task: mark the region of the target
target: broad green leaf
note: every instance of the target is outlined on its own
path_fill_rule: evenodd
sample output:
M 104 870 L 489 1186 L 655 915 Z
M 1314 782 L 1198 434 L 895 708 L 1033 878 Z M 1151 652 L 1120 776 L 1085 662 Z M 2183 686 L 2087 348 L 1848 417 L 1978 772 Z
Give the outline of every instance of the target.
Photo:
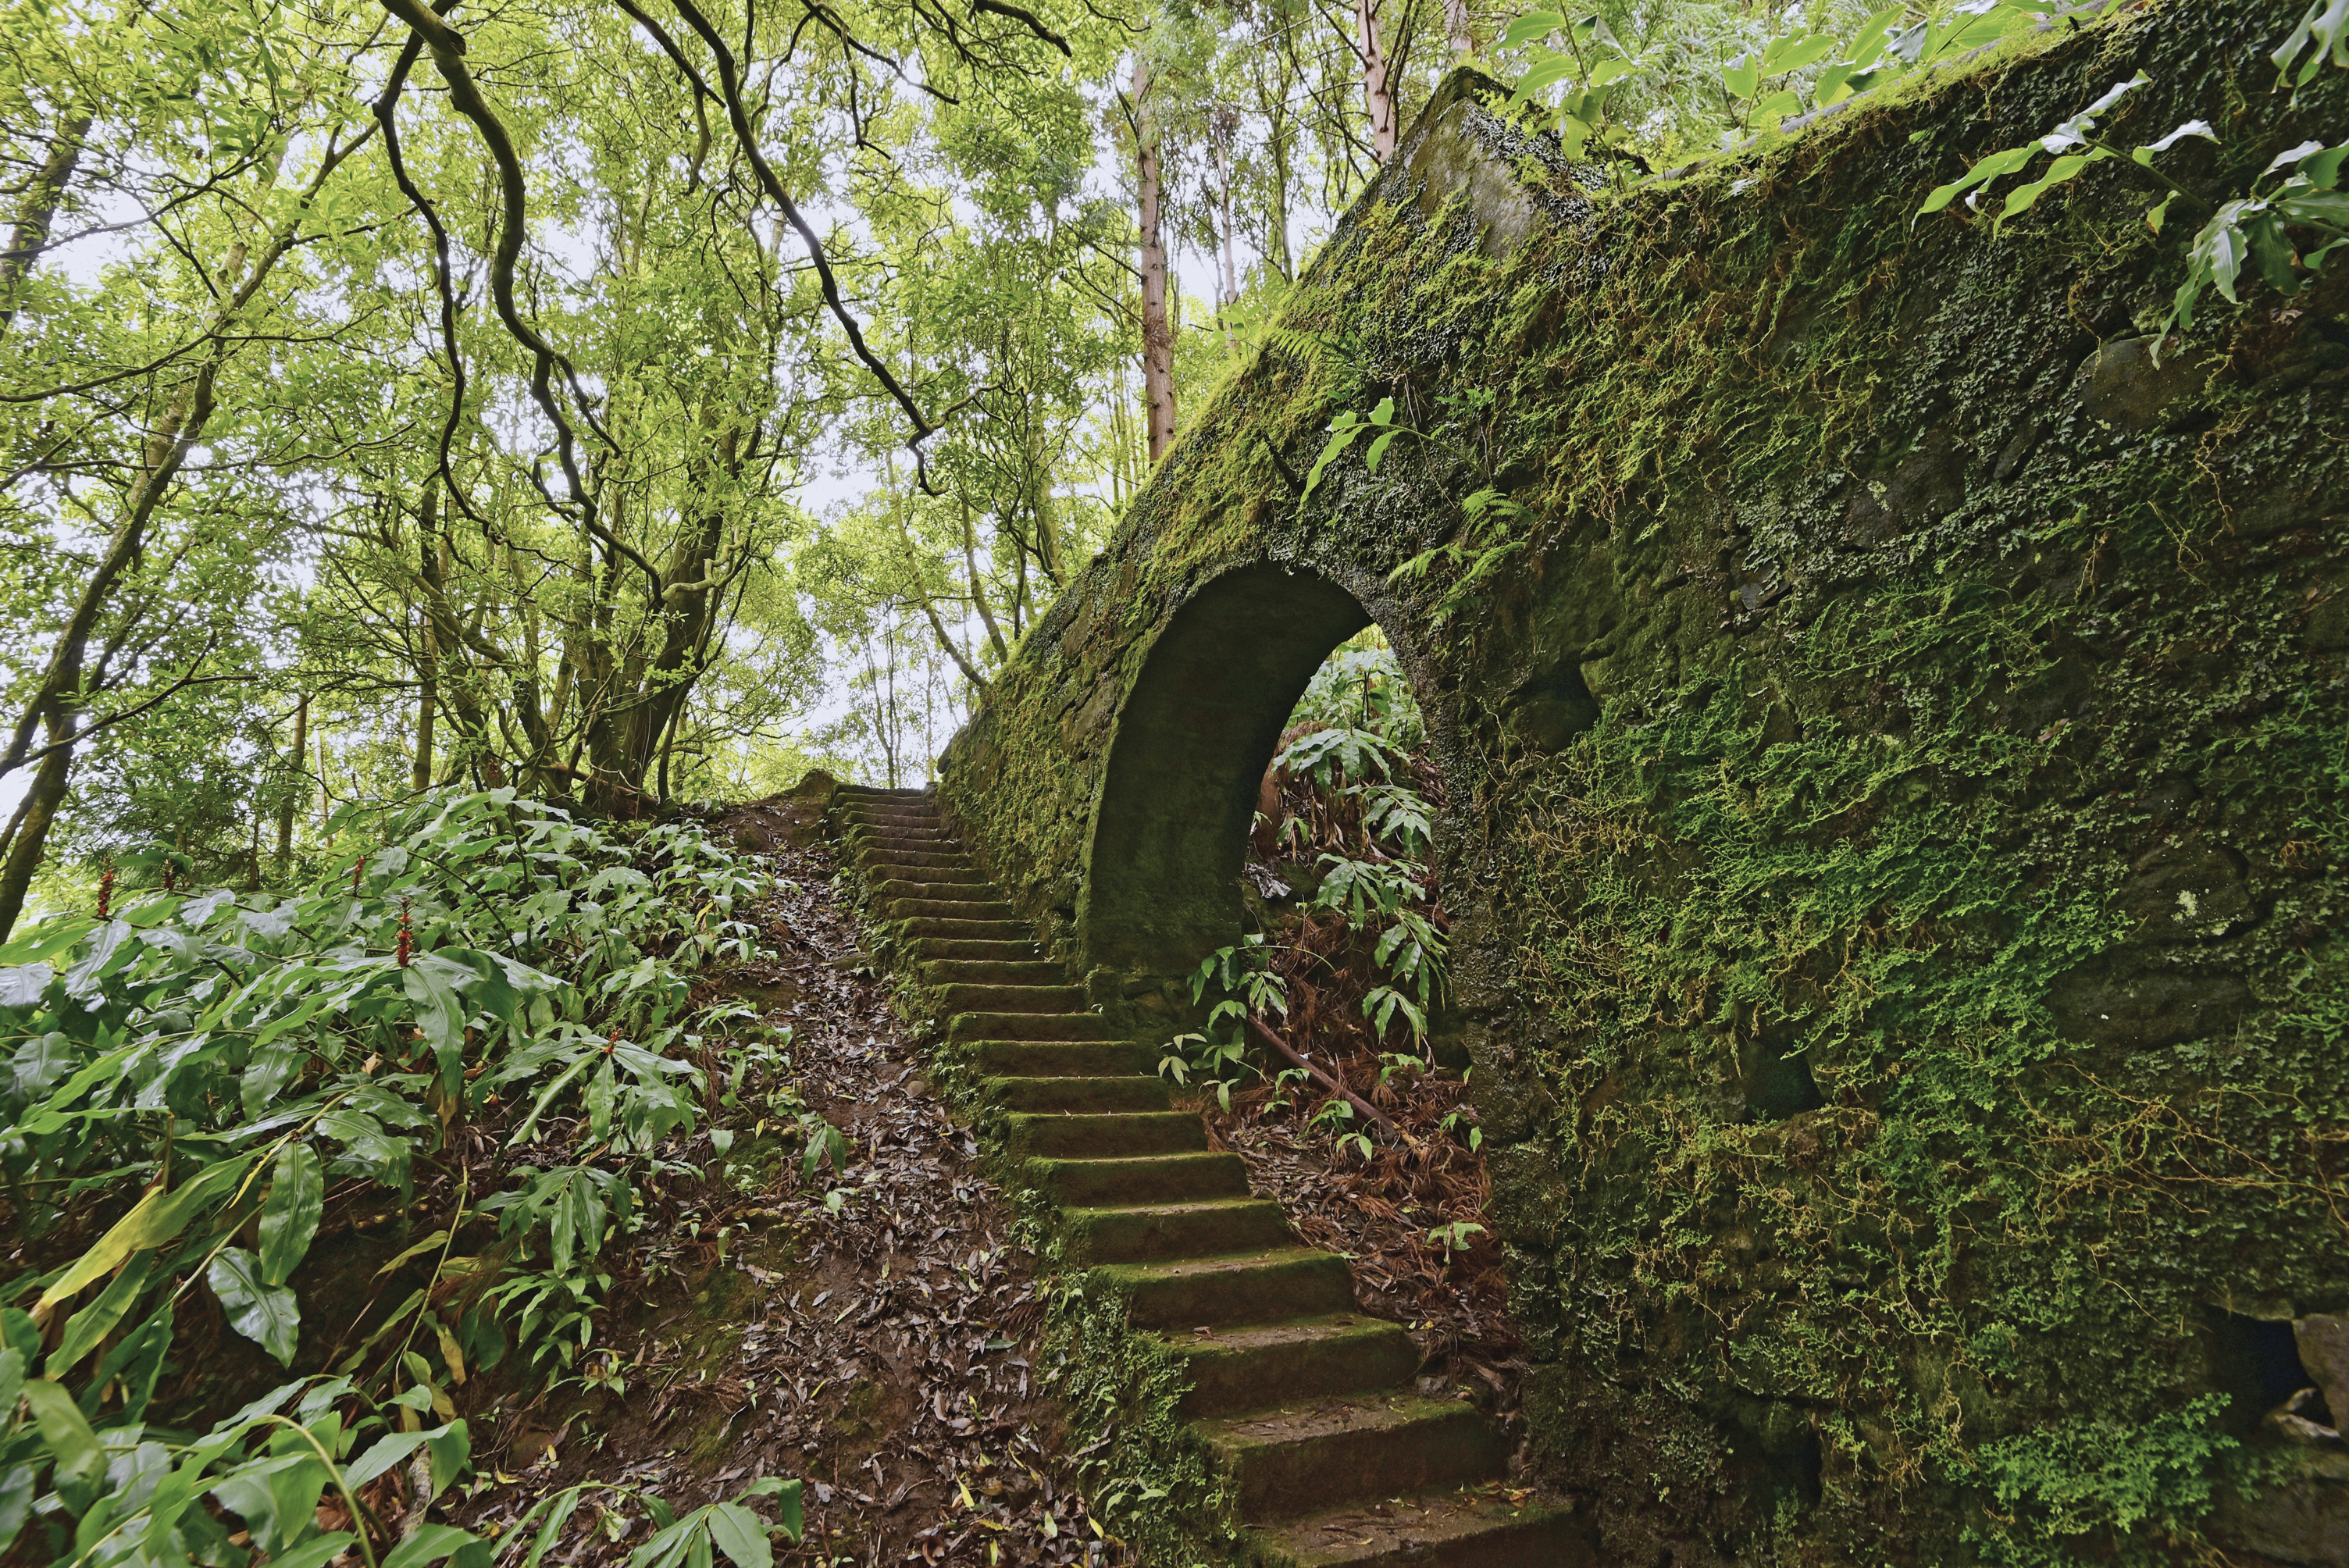
M 1780 75 L 1802 69 L 1822 59 L 1836 47 L 1836 42 L 1831 36 L 1815 36 L 1785 39 L 1772 45 L 1765 56 L 1763 69 L 1769 75 Z
M 35 963 L 22 965 L 0 968 L 0 1008 L 36 1008 L 55 975 L 53 968 L 46 963 Z
M 135 1253 L 97 1298 L 69 1318 L 58 1346 L 44 1362 L 44 1376 L 58 1381 L 85 1357 L 123 1317 L 143 1290 L 153 1260 L 151 1252 Z
M 1521 16 L 1505 30 L 1496 46 L 1500 49 L 1516 48 L 1567 27 L 1567 18 L 1561 14 L 1547 11 L 1536 11 Z
M 40 1296 L 36 1314 L 46 1314 L 103 1274 L 114 1270 L 134 1252 L 158 1247 L 178 1237 L 204 1202 L 222 1194 L 249 1166 L 249 1161 L 240 1158 L 212 1164 L 171 1192 L 150 1192 Z
M 1993 152 L 1981 160 L 1960 180 L 1935 189 L 1918 210 L 1917 217 L 1942 211 L 1959 195 L 1979 185 L 1983 185 L 2027 165 L 2039 151 L 2035 143 Z
M 467 1424 L 462 1420 L 454 1420 L 425 1438 L 431 1494 L 435 1499 L 471 1467 L 471 1446 Z
M 267 1568 L 322 1568 L 355 1543 L 356 1537 L 347 1532 L 336 1532 L 317 1536 L 268 1558 Z
M 324 1192 L 323 1166 L 316 1153 L 307 1144 L 296 1141 L 286 1146 L 276 1160 L 272 1185 L 258 1221 L 260 1271 L 264 1284 L 284 1285 L 307 1253 L 322 1217 Z
M 714 1505 L 709 1511 L 709 1532 L 714 1545 L 738 1568 L 772 1568 L 773 1555 L 763 1522 L 748 1509 L 736 1502 L 724 1502 Z
M 2328 58 L 2337 67 L 2349 67 L 2349 0 L 2313 0 L 2303 18 L 2271 57 L 2282 77 L 2292 77 L 2295 63 L 2306 50 L 2310 52 L 2293 81 L 2295 88 L 2312 80 Z
M 2002 222 L 2032 208 L 2048 190 L 2075 177 L 2096 160 L 2095 155 L 2067 154 L 2054 160 L 2045 173 L 2038 181 L 2018 187 L 2010 192 L 1997 222 Z
M 1758 90 L 1762 77 L 1761 67 L 1752 56 L 1743 54 L 1733 58 L 1723 69 L 1723 81 L 1731 97 L 1742 99 L 1752 98 Z
M 42 1377 L 25 1382 L 22 1392 L 42 1439 L 55 1460 L 58 1480 L 85 1483 L 104 1473 L 106 1457 L 88 1420 L 70 1394 L 62 1386 Z
M 222 1302 L 233 1327 L 264 1348 L 283 1365 L 289 1366 L 297 1347 L 300 1312 L 292 1290 L 264 1282 L 255 1254 L 240 1248 L 222 1248 L 207 1267 L 206 1279 Z
M 426 1523 L 380 1560 L 379 1568 L 421 1568 L 447 1558 L 454 1568 L 486 1568 L 492 1557 L 493 1544 L 453 1525 Z
M 1557 55 L 1533 67 L 1520 77 L 1513 96 L 1515 101 L 1523 102 L 1557 83 L 1573 77 L 1578 68 L 1570 56 Z

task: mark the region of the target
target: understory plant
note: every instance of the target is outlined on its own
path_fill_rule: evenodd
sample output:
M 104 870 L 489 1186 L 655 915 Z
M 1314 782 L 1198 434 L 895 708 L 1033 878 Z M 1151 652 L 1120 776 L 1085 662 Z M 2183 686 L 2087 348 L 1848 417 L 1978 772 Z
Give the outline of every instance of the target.
M 500 789 L 342 809 L 328 825 L 341 848 L 318 882 L 288 893 L 155 891 L 117 901 L 109 877 L 95 913 L 51 917 L 0 950 L 0 1168 L 16 1273 L 0 1294 L 0 1551 L 39 1531 L 58 1561 L 92 1563 L 268 1561 L 315 1565 L 388 1539 L 367 1487 L 422 1449 L 431 1477 L 418 1509 L 468 1466 L 471 1442 L 450 1390 L 516 1354 L 534 1377 L 556 1376 L 595 1342 L 614 1239 L 633 1227 L 636 1191 L 652 1177 L 695 1173 L 678 1154 L 721 1087 L 715 1066 L 721 1043 L 736 1068 L 721 1092 L 731 1102 L 780 1057 L 740 1007 L 695 1006 L 695 975 L 758 954 L 758 934 L 740 906 L 765 888 L 763 875 L 691 822 L 620 831 Z M 197 1366 L 188 1325 L 207 1296 L 232 1332 L 301 1377 L 192 1436 L 180 1426 L 224 1390 Z M 314 1288 L 357 1266 L 415 1284 L 352 1321 L 313 1315 Z M 731 1513 L 706 1514 L 644 1562 L 708 1562 L 712 1540 L 741 1568 L 763 1562 Z M 487 1545 L 447 1526 L 409 1532 L 386 1563 L 488 1562 Z M 416 1217 L 414 1243 L 389 1258 L 321 1250 L 383 1214 Z M 184 1373 L 168 1410 L 158 1389 L 172 1371 Z

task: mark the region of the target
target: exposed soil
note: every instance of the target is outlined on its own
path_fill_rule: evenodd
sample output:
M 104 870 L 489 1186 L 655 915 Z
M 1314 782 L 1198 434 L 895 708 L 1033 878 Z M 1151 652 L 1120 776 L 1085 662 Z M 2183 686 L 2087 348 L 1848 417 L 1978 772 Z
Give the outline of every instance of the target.
M 907 1039 L 858 945 L 828 848 L 792 846 L 802 807 L 781 798 L 729 810 L 720 821 L 788 882 L 755 913 L 779 959 L 730 978 L 771 1023 L 791 1026 L 791 1088 L 845 1136 L 844 1167 L 802 1181 L 799 1140 L 775 1137 L 774 1114 L 747 1105 L 725 1119 L 736 1137 L 720 1180 L 699 1185 L 700 1206 L 676 1211 L 663 1252 L 674 1271 L 653 1277 L 623 1306 L 585 1366 L 603 1387 L 571 1384 L 521 1408 L 492 1408 L 472 1423 L 483 1440 L 475 1463 L 491 1480 L 451 1511 L 464 1523 L 510 1526 L 537 1499 L 589 1478 L 656 1492 L 677 1511 L 735 1493 L 761 1475 L 805 1480 L 806 1535 L 782 1560 L 806 1563 L 1102 1563 L 1108 1555 L 1058 1454 L 1061 1412 L 1040 1391 L 1032 1345 L 1041 1316 L 1031 1253 L 1013 1240 L 1009 1207 L 976 1169 L 978 1148 L 926 1088 L 923 1050 Z M 640 1502 L 592 1492 L 549 1560 L 570 1564 L 622 1563 L 651 1532 Z

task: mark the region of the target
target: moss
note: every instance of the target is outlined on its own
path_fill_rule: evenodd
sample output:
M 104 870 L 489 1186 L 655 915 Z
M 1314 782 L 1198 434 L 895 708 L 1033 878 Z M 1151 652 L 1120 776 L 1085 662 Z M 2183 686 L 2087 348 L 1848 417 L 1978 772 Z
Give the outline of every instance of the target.
M 1538 1469 L 1590 1498 L 1622 1559 L 2035 1563 L 2189 1554 L 2226 1499 L 2274 1468 L 2215 1342 L 2225 1312 L 2339 1309 L 2349 1085 L 2349 560 L 2337 525 L 2349 443 L 2349 283 L 2219 315 L 2158 376 L 2137 351 L 2179 276 L 2184 240 L 2145 231 L 2143 191 L 2097 170 L 1998 238 L 1954 212 L 1909 227 L 1921 193 L 1984 152 L 2039 134 L 2132 69 L 2150 75 L 2117 135 L 2209 119 L 2224 140 L 2190 178 L 2234 190 L 2280 149 L 2349 122 L 2349 71 L 2276 97 L 2263 58 L 2298 9 L 2225 0 L 2153 6 L 1988 58 L 1693 177 L 1597 200 L 1459 83 L 1325 249 L 1257 360 L 1223 387 L 1082 579 L 1033 633 L 944 766 L 945 798 L 984 861 L 1065 954 L 1082 956 L 1090 849 L 1123 719 L 1163 632 L 1210 581 L 1269 560 L 1337 583 L 1385 628 L 1420 686 L 1453 804 L 1438 844 L 1459 923 L 1449 1035 L 1475 1054 L 1518 1317 L 1537 1362 L 1528 1405 Z M 1391 583 L 1397 563 L 1459 534 L 1463 495 L 1491 481 L 1526 509 L 1506 567 L 1453 606 L 1444 577 Z M 1332 412 L 1391 396 L 1432 439 L 1332 467 L 1303 518 L 1273 456 L 1302 473 Z M 1507 246 L 1475 190 L 1433 178 L 1472 155 L 1509 172 L 1546 221 Z M 2107 1473 L 2100 1443 L 2134 1449 L 2150 1469 Z M 1128 965 L 1123 988 L 1145 998 L 1158 977 Z M 2158 1472 L 2162 1511 L 2127 1503 Z

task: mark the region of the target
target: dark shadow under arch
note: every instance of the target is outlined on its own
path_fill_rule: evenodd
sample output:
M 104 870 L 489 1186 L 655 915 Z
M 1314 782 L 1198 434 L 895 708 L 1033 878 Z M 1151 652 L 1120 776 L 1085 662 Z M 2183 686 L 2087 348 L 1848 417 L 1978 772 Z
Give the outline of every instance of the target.
M 1185 972 L 1217 947 L 1236 941 L 1244 916 L 1238 884 L 1260 781 L 1295 704 L 1329 653 L 1372 620 L 1353 594 L 1318 573 L 1266 563 L 1238 568 L 1214 580 L 1177 610 L 1154 645 L 1121 711 L 1093 820 L 1088 873 L 1078 917 L 1086 964 L 1166 974 Z

